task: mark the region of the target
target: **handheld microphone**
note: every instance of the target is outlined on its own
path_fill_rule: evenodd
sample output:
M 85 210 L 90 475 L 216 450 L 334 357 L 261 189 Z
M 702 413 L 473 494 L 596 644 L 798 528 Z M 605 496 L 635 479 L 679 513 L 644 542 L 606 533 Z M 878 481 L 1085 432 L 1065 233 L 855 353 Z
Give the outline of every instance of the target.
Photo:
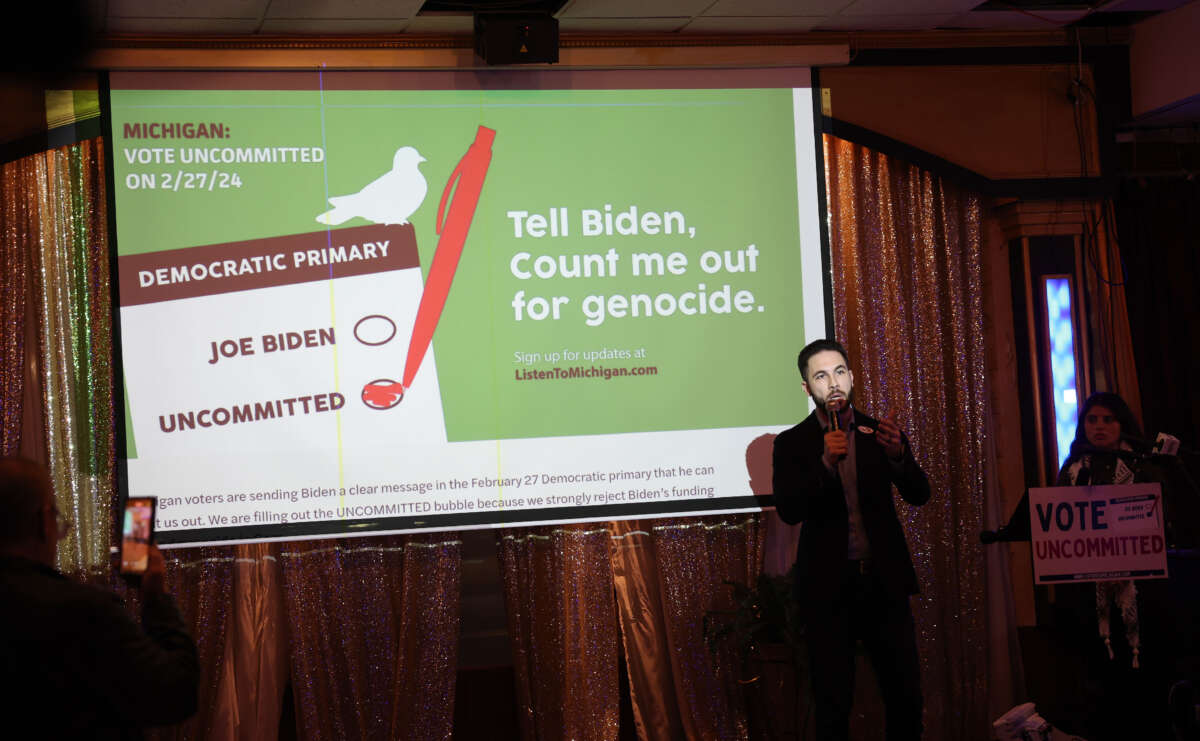
M 1166 433 L 1160 432 L 1150 449 L 1153 454 L 1168 456 L 1178 456 L 1181 445 L 1179 439 Z
M 835 399 L 829 401 L 826 406 L 827 413 L 830 420 L 830 427 L 832 431 L 839 431 L 841 428 L 839 413 L 842 405 L 840 400 Z
M 1148 458 L 1178 458 L 1182 455 L 1193 454 L 1177 437 L 1160 431 L 1153 440 L 1126 434 L 1121 435 L 1121 441 L 1126 444 L 1126 449 L 1099 448 L 1081 441 L 1072 444 L 1071 453 L 1074 456 L 1084 455 L 1109 456 L 1120 458 L 1132 462 L 1140 462 Z

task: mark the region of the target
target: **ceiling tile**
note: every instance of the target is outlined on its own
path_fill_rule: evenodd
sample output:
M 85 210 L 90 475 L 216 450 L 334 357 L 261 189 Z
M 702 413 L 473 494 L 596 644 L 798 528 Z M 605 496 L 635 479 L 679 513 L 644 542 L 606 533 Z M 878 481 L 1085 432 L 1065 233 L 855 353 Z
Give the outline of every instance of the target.
M 1031 14 L 1018 11 L 976 11 L 957 15 L 947 20 L 941 28 L 1024 30 L 1051 29 L 1066 26 L 1087 14 L 1087 10 L 1067 11 L 1048 11 L 1044 10 Z
M 366 19 L 391 18 L 409 18 L 416 14 L 424 0 L 341 0 L 337 3 L 326 0 L 272 0 L 267 13 L 267 18 L 289 18 L 294 19 L 313 18 Z
M 856 0 L 841 11 L 839 15 L 881 15 L 894 17 L 909 16 L 919 16 L 939 14 L 961 13 L 969 11 L 981 4 L 982 0 L 907 0 L 903 3 L 898 3 L 893 0 Z
M 692 17 L 702 12 L 711 4 L 713 0 L 655 0 L 651 2 L 644 0 L 571 0 L 557 15 L 561 19 L 572 18 L 665 18 Z
M 261 29 L 262 33 L 297 34 L 390 34 L 405 31 L 410 24 L 408 19 L 371 19 L 283 18 L 269 18 L 264 20 Z
M 143 19 L 164 18 L 261 18 L 271 0 L 211 0 L 207 2 L 196 2 L 192 0 L 109 0 L 107 13 L 110 18 L 139 18 Z
M 703 13 L 703 17 L 716 16 L 751 17 L 756 16 L 784 17 L 806 17 L 825 16 L 836 13 L 855 0 L 719 0 Z
M 254 34 L 259 24 L 258 18 L 142 18 L 110 17 L 106 25 L 106 31 L 112 33 L 185 34 Z
M 825 20 L 827 16 L 798 17 L 794 16 L 782 17 L 716 17 L 702 16 L 692 20 L 682 31 L 686 33 L 717 33 L 721 32 L 742 33 L 768 33 L 801 32 L 810 31 Z
M 942 26 L 946 20 L 954 16 L 946 14 L 934 14 L 930 15 L 840 15 L 830 17 L 817 26 L 815 30 L 864 31 L 910 31 L 929 30 Z
M 680 30 L 692 19 L 686 17 L 677 18 L 560 18 L 560 32 L 631 33 L 670 33 Z

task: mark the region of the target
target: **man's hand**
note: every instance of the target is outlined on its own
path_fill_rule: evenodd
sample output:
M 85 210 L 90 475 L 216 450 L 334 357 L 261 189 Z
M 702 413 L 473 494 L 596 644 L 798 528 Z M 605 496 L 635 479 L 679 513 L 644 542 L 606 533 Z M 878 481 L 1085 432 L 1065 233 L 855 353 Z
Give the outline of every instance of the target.
M 142 576 L 141 585 L 144 594 L 162 594 L 165 590 L 165 562 L 160 550 L 156 544 L 150 544 L 149 548 L 147 569 Z
M 836 465 L 848 455 L 849 447 L 847 433 L 843 430 L 831 430 L 824 435 L 824 453 L 825 461 L 832 467 L 836 467 Z
M 894 412 L 889 411 L 879 422 L 878 439 L 890 459 L 897 462 L 902 456 L 904 451 L 903 444 L 902 432 L 899 426 Z

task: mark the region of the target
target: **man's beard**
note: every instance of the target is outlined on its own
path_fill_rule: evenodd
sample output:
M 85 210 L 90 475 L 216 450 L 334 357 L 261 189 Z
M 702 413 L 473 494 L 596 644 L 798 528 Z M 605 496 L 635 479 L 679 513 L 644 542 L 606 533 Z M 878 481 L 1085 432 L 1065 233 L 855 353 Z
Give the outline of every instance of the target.
M 845 406 L 853 406 L 854 398 L 854 390 L 852 387 L 848 393 L 836 398 L 839 403 Z M 829 398 L 828 396 L 818 400 L 814 395 L 814 400 L 819 407 L 828 410 Z

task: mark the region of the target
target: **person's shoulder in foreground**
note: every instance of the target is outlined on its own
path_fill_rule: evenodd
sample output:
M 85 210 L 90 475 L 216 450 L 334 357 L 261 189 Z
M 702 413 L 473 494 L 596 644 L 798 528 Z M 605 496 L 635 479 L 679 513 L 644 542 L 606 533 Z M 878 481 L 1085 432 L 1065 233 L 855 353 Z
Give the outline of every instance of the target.
M 138 625 L 115 593 L 72 581 L 54 569 L 58 542 L 70 528 L 58 512 L 45 468 L 19 458 L 0 458 L 0 709 L 10 738 L 136 738 L 140 728 L 181 722 L 196 712 L 199 667 L 196 649 L 173 599 L 164 590 L 164 565 L 161 553 L 152 546 L 150 564 L 141 584 L 142 624 Z

